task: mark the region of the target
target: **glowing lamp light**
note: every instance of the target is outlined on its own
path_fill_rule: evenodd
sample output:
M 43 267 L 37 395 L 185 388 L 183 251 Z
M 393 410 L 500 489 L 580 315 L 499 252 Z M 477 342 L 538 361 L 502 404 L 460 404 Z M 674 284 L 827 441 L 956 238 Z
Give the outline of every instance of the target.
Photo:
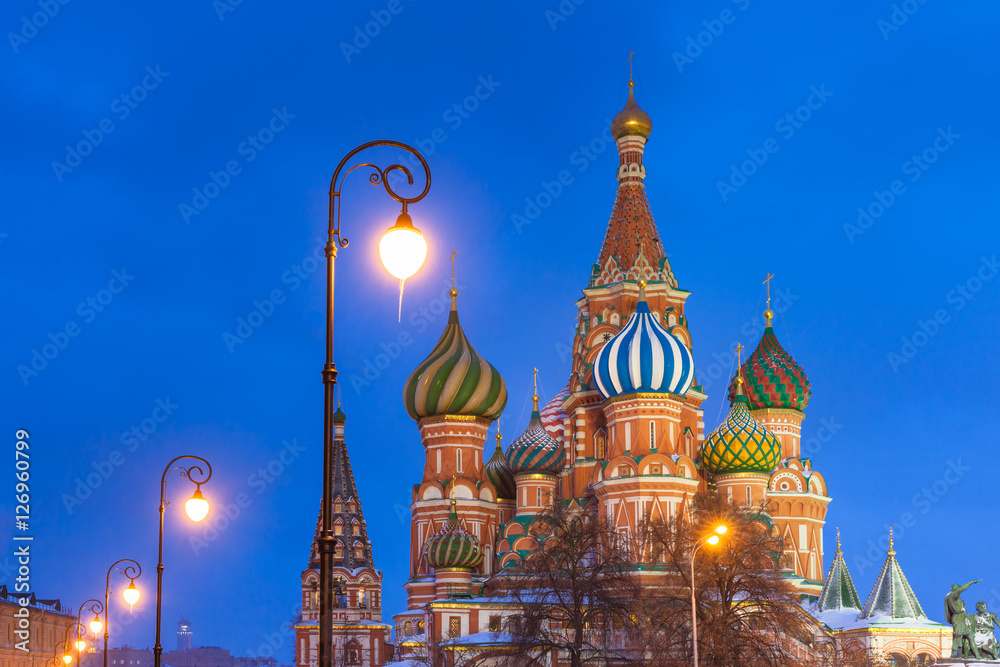
M 89 622 L 89 627 L 92 632 L 95 636 L 100 634 L 103 629 L 103 624 L 95 612 L 95 616 L 93 620 Z
M 63 663 L 67 665 L 71 664 L 73 660 L 73 657 L 69 654 L 63 654 L 62 659 Z
M 713 531 L 719 535 L 723 535 L 727 533 L 728 529 L 728 528 L 725 524 L 721 524 L 715 528 Z
M 196 490 L 191 498 L 186 501 L 185 510 L 189 518 L 195 522 L 199 522 L 205 518 L 209 511 L 209 504 L 202 494 L 199 486 Z
M 717 535 L 712 535 L 705 541 L 709 544 L 713 546 L 717 545 L 720 541 L 720 537 Z
M 86 649 L 87 645 L 86 641 L 85 641 L 81 639 L 75 642 L 75 646 L 76 650 L 80 651 L 84 651 Z
M 129 585 L 123 592 L 123 597 L 126 603 L 130 605 L 130 608 L 134 606 L 138 601 L 140 597 L 140 592 L 134 585 L 134 580 Z
M 415 228 L 409 215 L 403 211 L 398 217 L 395 225 L 387 230 L 379 244 L 379 253 L 382 263 L 390 274 L 402 281 L 414 275 L 422 265 L 427 255 L 427 244 L 420 231 Z

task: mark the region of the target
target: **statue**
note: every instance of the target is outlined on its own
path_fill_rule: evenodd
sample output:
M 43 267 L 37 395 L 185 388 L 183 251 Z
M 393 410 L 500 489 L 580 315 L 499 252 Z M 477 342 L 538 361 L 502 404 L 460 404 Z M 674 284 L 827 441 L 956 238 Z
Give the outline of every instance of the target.
M 984 656 L 994 660 L 1000 659 L 1000 645 L 994 633 L 994 626 L 1000 626 L 1000 620 L 993 612 L 988 612 L 985 602 L 981 601 L 976 604 L 977 613 L 973 616 L 975 627 L 974 641 L 977 647 Z
M 965 591 L 974 583 L 980 583 L 981 579 L 969 582 L 962 586 L 953 583 L 950 593 L 945 598 L 945 621 L 953 625 L 953 658 L 971 658 L 982 659 L 975 642 L 976 626 L 975 616 L 969 616 L 966 612 L 964 602 L 961 598 L 961 593 Z

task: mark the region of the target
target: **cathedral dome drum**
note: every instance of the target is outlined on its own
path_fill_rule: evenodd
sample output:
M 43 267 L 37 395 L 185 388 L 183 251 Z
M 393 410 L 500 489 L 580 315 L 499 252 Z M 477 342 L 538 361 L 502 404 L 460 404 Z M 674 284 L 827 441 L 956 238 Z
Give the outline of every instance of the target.
M 458 292 L 453 287 L 450 292 L 452 303 L 447 325 L 441 337 L 426 359 L 412 372 L 404 387 L 404 403 L 408 414 L 415 420 L 427 417 L 449 415 L 470 415 L 493 421 L 502 413 L 507 401 L 507 390 L 503 379 L 495 367 L 475 350 L 465 335 L 459 322 L 456 300 Z
M 595 360 L 593 371 L 594 381 L 601 396 L 605 399 L 624 394 L 637 393 L 665 393 L 684 395 L 690 388 L 694 379 L 694 361 L 690 350 L 676 337 L 669 333 L 651 312 L 644 296 L 644 283 L 640 282 L 641 295 L 635 311 L 621 331 L 604 343 Z
M 742 377 L 736 379 L 737 393 L 731 404 L 731 411 L 723 423 L 706 439 L 701 448 L 701 459 L 703 467 L 715 474 L 738 473 L 759 473 L 768 474 L 778 467 L 781 455 L 780 441 L 750 414 L 750 403 L 741 391 Z

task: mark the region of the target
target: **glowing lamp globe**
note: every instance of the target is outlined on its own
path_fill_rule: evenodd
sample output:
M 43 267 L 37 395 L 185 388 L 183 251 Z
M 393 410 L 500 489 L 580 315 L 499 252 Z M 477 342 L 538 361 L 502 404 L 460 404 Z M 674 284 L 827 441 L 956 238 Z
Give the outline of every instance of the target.
M 379 252 L 382 263 L 390 274 L 400 280 L 404 280 L 415 274 L 423 264 L 427 254 L 427 244 L 420 231 L 415 228 L 409 215 L 404 212 L 400 214 L 395 225 L 387 230 L 379 244 Z
M 199 486 L 196 490 L 192 497 L 186 501 L 185 510 L 190 519 L 195 522 L 199 522 L 205 518 L 209 511 L 209 502 L 203 497 Z
M 123 591 L 123 597 L 126 603 L 130 605 L 130 607 L 135 605 L 138 601 L 140 597 L 140 591 L 134 586 L 134 582 L 130 582 L 129 586 Z
M 728 527 L 724 524 L 721 524 L 715 528 L 715 532 L 720 535 L 724 535 L 728 531 Z
M 85 641 L 81 639 L 75 642 L 75 646 L 76 650 L 80 651 L 84 651 L 86 649 L 87 645 L 86 641 Z
M 708 544 L 712 545 L 713 546 L 718 544 L 720 540 L 719 536 L 717 535 L 712 535 L 706 540 Z
M 100 634 L 103 629 L 103 624 L 96 613 L 93 620 L 89 622 L 89 627 L 91 631 L 95 636 Z
M 72 656 L 69 654 L 65 654 L 62 656 L 62 660 L 64 664 L 69 665 L 73 660 Z

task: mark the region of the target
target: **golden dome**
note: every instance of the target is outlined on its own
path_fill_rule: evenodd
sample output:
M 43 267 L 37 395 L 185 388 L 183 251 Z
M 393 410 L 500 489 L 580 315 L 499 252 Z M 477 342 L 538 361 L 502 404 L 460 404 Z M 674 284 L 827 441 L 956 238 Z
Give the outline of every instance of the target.
M 633 94 L 634 82 L 629 80 L 629 92 L 627 101 L 623 109 L 614 118 L 611 125 L 611 131 L 615 141 L 626 135 L 637 135 L 647 139 L 651 131 L 652 123 L 650 116 L 638 106 Z

